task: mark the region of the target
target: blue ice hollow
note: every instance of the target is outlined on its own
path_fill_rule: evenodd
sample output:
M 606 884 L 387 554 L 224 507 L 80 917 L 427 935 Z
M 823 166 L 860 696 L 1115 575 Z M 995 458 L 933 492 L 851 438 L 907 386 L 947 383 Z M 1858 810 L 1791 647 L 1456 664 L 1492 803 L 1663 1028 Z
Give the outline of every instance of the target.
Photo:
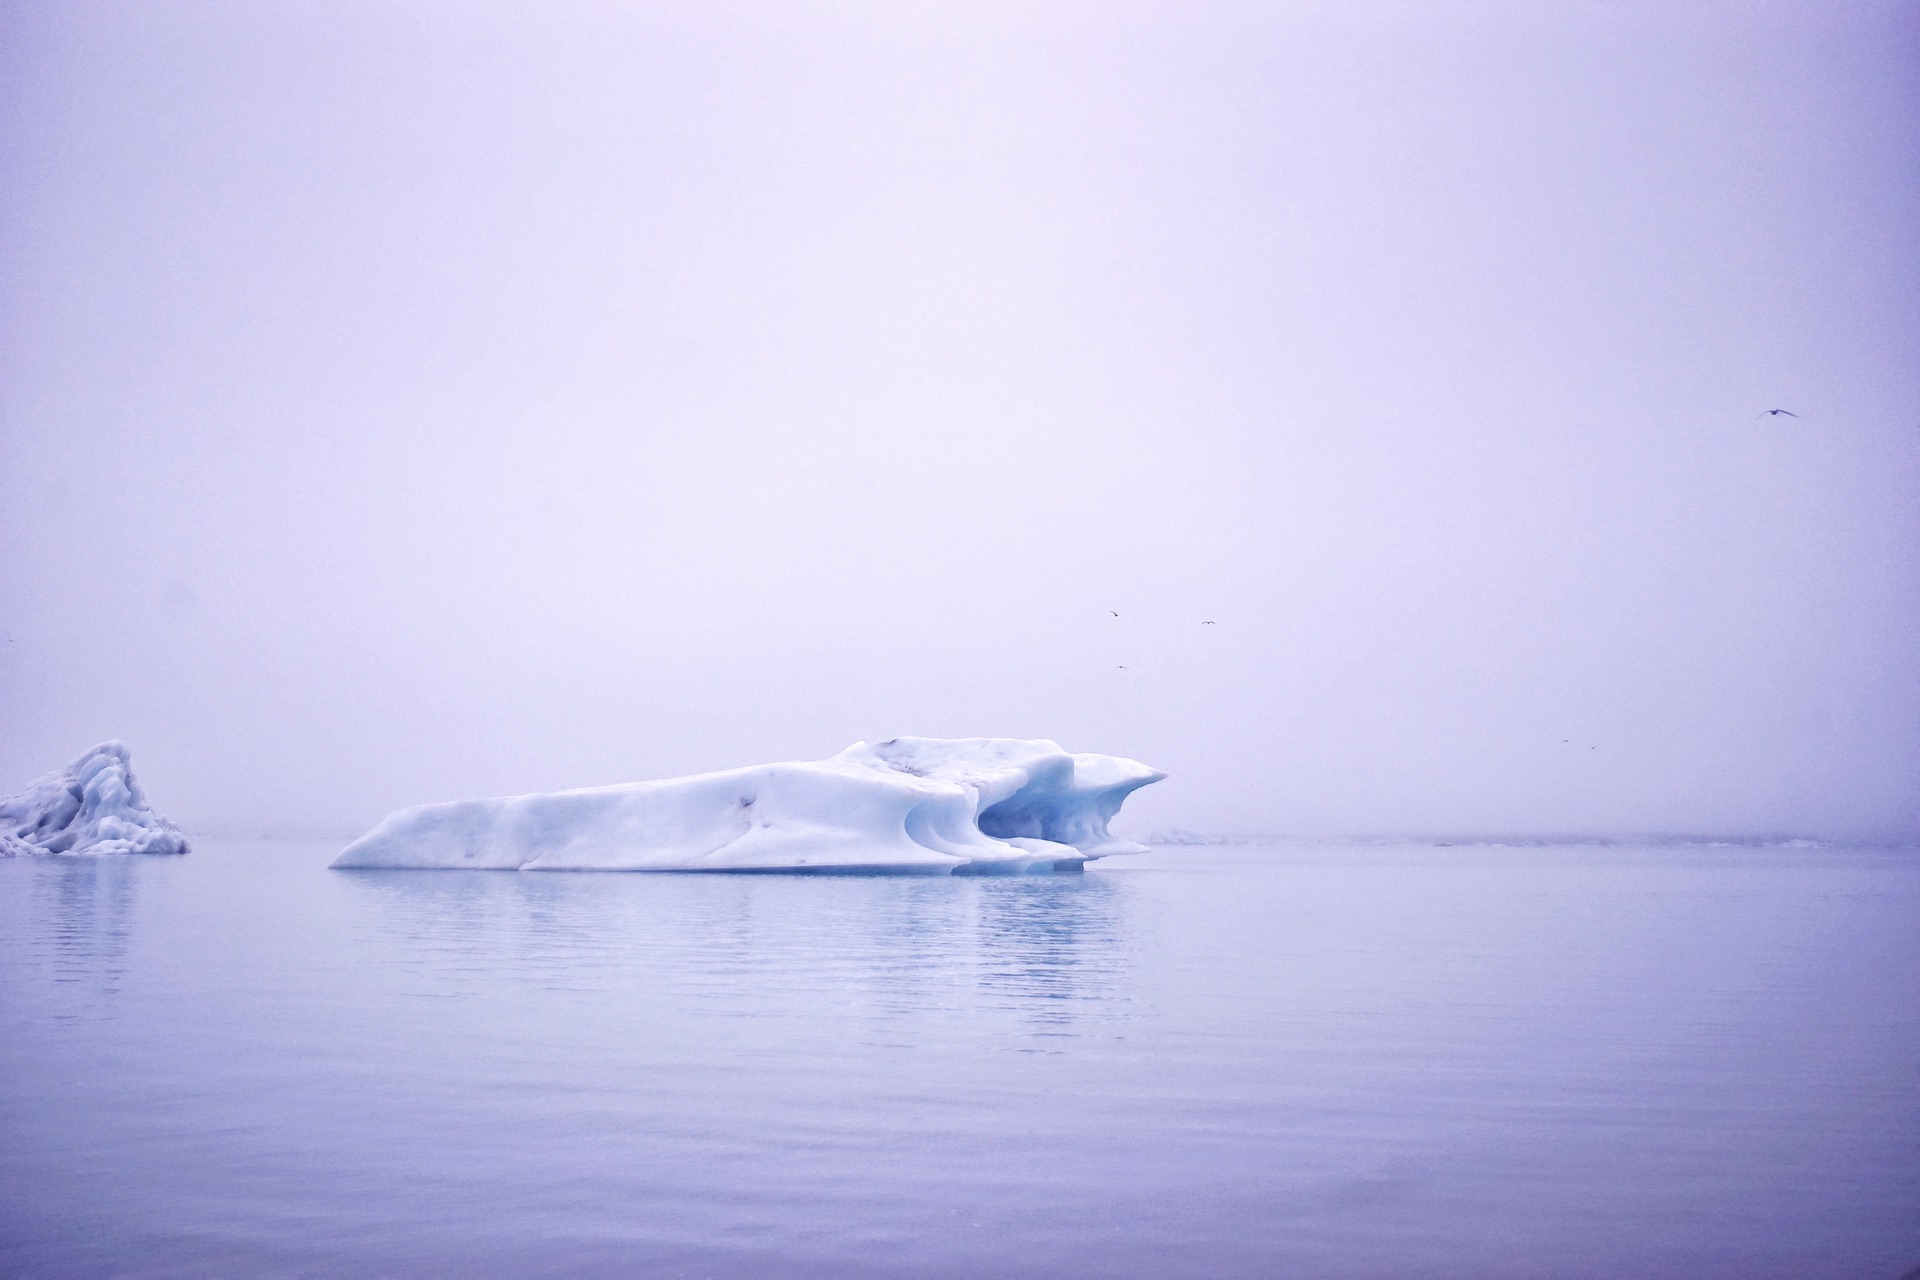
M 896 738 L 874 745 L 859 742 L 827 760 L 761 765 L 680 778 L 525 796 L 424 805 L 394 812 L 336 857 L 332 867 L 557 870 L 899 871 L 970 874 L 1080 871 L 1087 860 L 1146 848 L 1108 833 L 1107 825 L 1132 791 L 1166 776 L 1134 760 L 1095 754 L 1072 754 L 1045 740 Z
M 112 854 L 184 854 L 190 850 L 185 837 L 170 821 L 152 810 L 132 772 L 128 748 L 117 740 L 93 747 L 67 767 L 32 781 L 23 792 L 0 800 L 0 856 L 28 854 L 101 855 Z

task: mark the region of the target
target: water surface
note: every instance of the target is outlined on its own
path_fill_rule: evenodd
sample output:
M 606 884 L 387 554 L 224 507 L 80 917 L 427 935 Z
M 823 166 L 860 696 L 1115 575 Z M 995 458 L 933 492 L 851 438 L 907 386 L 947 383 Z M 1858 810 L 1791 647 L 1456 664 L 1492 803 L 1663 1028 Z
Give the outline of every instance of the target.
M 327 871 L 332 846 L 204 840 L 188 858 L 0 861 L 0 1273 L 18 1275 L 370 1274 L 756 1276 L 1896 1277 L 1920 1261 L 1920 864 L 1911 850 L 1252 846 L 1175 849 L 1099 863 L 1084 877 L 994 879 Z

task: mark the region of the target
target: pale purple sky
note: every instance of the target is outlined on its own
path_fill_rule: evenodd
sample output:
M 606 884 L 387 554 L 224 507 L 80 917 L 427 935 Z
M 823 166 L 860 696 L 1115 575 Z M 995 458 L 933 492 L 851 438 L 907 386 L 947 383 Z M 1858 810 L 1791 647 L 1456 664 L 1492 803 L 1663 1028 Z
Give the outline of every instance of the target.
M 357 832 L 396 806 L 819 756 L 893 734 L 1035 736 L 1145 760 L 1173 776 L 1130 802 L 1126 827 L 1310 833 L 1714 832 L 1920 838 L 1920 6 L 1905 4 L 758 5 L 25 3 L 0 12 L 0 792 L 121 736 L 157 806 L 197 830 Z

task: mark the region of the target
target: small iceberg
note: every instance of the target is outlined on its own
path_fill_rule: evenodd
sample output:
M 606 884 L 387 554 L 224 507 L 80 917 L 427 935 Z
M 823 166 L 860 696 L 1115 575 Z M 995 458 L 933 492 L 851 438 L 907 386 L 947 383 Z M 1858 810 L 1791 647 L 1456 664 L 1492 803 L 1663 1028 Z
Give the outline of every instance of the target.
M 114 740 L 93 748 L 64 769 L 35 780 L 23 792 L 0 800 L 0 856 L 31 854 L 96 855 L 121 854 L 185 855 L 190 847 L 178 828 L 151 809 L 130 768 L 130 753 L 124 744 Z
M 1128 758 L 1068 752 L 1045 740 L 896 738 L 876 745 L 857 743 L 825 761 L 768 764 L 688 777 L 510 798 L 431 804 L 394 812 L 334 859 L 334 868 L 710 871 L 883 871 L 966 874 L 1077 873 L 1089 859 L 1147 850 L 1106 830 L 1129 793 L 1166 775 Z

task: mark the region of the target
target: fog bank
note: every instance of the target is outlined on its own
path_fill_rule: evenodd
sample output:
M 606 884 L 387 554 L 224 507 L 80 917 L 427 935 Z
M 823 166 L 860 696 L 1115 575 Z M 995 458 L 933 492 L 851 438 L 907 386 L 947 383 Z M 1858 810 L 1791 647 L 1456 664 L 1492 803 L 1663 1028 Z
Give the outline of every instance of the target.
M 1116 826 L 1251 832 L 1770 832 L 1907 840 L 1920 834 L 1920 18 L 1914 5 L 627 6 L 25 4 L 0 16 L 0 793 L 119 737 L 155 805 L 190 830 L 359 832 L 396 807 L 817 757 L 897 735 L 1043 737 L 1165 769 Z

